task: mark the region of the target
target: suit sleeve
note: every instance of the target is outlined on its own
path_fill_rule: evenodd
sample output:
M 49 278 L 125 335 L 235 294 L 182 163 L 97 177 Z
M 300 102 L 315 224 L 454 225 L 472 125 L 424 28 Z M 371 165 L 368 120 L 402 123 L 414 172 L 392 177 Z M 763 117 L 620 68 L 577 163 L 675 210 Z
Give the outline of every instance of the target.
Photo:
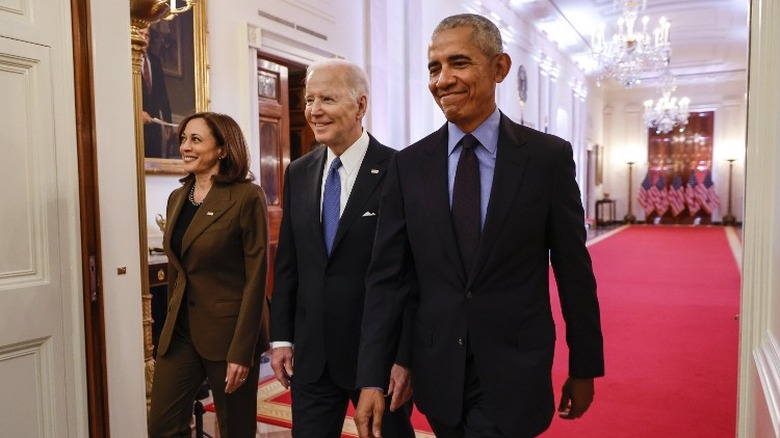
M 397 345 L 405 309 L 413 278 L 408 271 L 411 264 L 411 256 L 406 227 L 405 211 L 396 155 L 391 162 L 383 190 L 374 246 L 366 278 L 366 292 L 362 324 L 356 384 L 357 388 L 370 387 L 386 387 L 389 370 L 388 365 L 397 358 L 406 363 L 410 358 L 400 358 L 399 354 L 410 356 L 410 345 L 406 343 L 400 350 Z M 411 342 L 411 324 L 404 324 L 402 331 L 409 330 L 404 336 L 409 338 L 405 342 Z M 410 313 L 405 316 L 411 319 L 414 315 Z
M 271 341 L 283 341 L 294 342 L 294 321 L 296 305 L 296 296 L 298 288 L 298 280 L 296 246 L 292 229 L 291 219 L 292 211 L 290 207 L 290 169 L 288 165 L 284 181 L 283 212 L 278 245 L 274 266 L 274 287 L 271 299 L 271 313 L 270 336 Z
M 584 225 L 584 214 L 575 177 L 575 167 L 571 144 L 563 141 L 563 147 L 554 149 L 559 152 L 553 183 L 552 204 L 548 220 L 547 237 L 550 247 L 550 257 L 557 285 L 562 311 L 566 324 L 566 339 L 569 350 L 569 373 L 571 377 L 586 378 L 598 377 L 604 374 L 603 342 L 600 321 L 600 313 L 596 290 L 596 284 L 590 256 L 586 247 L 586 231 Z
M 398 347 L 395 356 L 395 363 L 407 368 L 411 368 L 412 360 L 412 347 L 414 322 L 416 318 L 419 299 L 417 285 L 411 269 L 406 272 L 413 278 L 406 282 L 407 286 L 411 288 L 409 294 L 407 294 L 400 323 L 400 328 L 395 329 L 400 333 L 397 342 Z
M 242 233 L 242 241 L 244 256 L 244 262 L 245 280 L 241 306 L 234 335 L 226 357 L 226 361 L 247 366 L 251 366 L 256 350 L 257 343 L 262 326 L 267 328 L 262 319 L 267 316 L 265 309 L 265 290 L 267 270 L 267 251 L 268 243 L 267 220 L 267 210 L 265 196 L 261 188 L 251 183 L 245 183 L 250 189 L 244 194 L 240 208 L 239 217 Z

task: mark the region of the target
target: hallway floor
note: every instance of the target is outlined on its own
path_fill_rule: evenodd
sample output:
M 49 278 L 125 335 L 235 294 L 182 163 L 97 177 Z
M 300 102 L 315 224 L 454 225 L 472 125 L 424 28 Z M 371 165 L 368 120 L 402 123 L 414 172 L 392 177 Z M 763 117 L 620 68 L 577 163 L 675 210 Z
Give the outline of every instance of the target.
M 256 438 L 291 438 L 292 436 L 290 429 L 262 423 L 258 423 Z M 614 224 L 614 225 L 588 229 L 588 238 L 589 244 L 593 244 L 601 240 L 609 237 L 623 228 L 624 224 Z M 204 413 L 204 431 L 210 436 L 214 438 L 219 438 L 219 433 L 215 430 L 216 426 L 215 415 L 212 411 Z M 742 228 L 736 227 L 732 234 L 738 242 L 732 244 L 732 249 L 737 260 L 740 259 L 741 246 L 739 243 L 739 237 Z M 270 362 L 261 363 L 260 372 L 260 380 L 273 376 L 273 372 L 270 366 Z M 208 398 L 203 401 L 204 405 L 210 403 L 212 399 Z M 197 438 L 195 434 L 193 430 L 193 438 Z

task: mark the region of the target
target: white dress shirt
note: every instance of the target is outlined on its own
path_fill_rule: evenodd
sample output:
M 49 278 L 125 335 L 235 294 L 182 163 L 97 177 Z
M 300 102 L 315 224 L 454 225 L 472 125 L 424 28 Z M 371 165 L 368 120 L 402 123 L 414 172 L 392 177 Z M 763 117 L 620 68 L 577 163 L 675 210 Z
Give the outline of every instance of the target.
M 342 165 L 337 171 L 340 179 L 341 187 L 341 191 L 339 213 L 339 218 L 344 210 L 360 169 L 368 148 L 369 138 L 367 131 L 363 130 L 362 135 L 349 147 L 342 153 L 340 157 Z M 322 201 L 325 184 L 331 164 L 337 157 L 330 148 L 327 148 L 326 154 L 326 159 L 323 172 L 320 197 L 320 213 L 322 210 Z M 271 348 L 289 347 L 293 347 L 292 342 L 286 341 L 272 341 Z

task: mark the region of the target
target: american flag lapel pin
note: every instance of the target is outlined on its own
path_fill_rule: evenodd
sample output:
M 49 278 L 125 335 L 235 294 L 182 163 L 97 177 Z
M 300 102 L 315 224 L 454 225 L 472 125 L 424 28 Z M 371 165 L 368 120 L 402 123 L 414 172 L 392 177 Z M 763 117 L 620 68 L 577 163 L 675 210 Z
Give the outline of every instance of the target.
M 208 216 L 213 216 L 214 214 L 214 212 L 210 211 L 209 211 L 205 214 Z
M 380 170 L 379 172 L 379 169 L 371 169 L 371 174 L 379 174 Z

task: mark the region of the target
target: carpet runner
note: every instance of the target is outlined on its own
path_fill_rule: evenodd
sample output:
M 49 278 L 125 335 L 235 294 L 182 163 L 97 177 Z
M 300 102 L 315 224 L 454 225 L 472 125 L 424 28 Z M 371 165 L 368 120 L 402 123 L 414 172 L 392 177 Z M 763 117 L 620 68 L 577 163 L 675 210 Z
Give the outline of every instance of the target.
M 740 244 L 729 227 L 629 226 L 599 237 L 589 247 L 598 284 L 605 346 L 606 377 L 596 380 L 596 395 L 594 403 L 583 418 L 571 421 L 554 418 L 551 426 L 541 438 L 654 438 L 735 437 L 736 422 L 740 273 L 733 249 Z M 272 378 L 259 383 L 257 421 L 289 428 L 291 424 L 290 393 Z M 564 325 L 557 299 L 553 297 L 552 304 L 558 330 L 553 377 L 557 403 L 560 397 L 560 388 L 567 376 L 568 352 L 565 345 Z M 415 410 L 413 417 L 418 438 L 434 438 L 424 416 Z M 341 437 L 357 437 L 351 404 Z M 556 297 L 554 278 L 551 273 L 552 296 Z
M 739 327 L 740 273 L 734 247 L 734 230 L 728 227 L 660 226 L 629 226 L 589 247 L 597 280 L 605 349 L 606 376 L 595 381 L 596 397 L 590 409 L 581 419 L 570 421 L 554 418 L 551 427 L 540 437 L 617 438 L 719 438 L 733 438 L 736 434 Z M 557 403 L 567 372 L 568 353 L 557 299 L 552 299 L 558 332 L 553 378 Z
M 292 428 L 291 398 L 289 390 L 285 389 L 274 377 L 263 379 L 258 385 L 257 421 L 286 428 Z M 415 429 L 417 438 L 435 438 L 424 416 L 415 409 L 412 415 L 412 423 Z M 342 431 L 342 438 L 352 438 L 358 436 L 357 429 L 353 419 L 354 409 L 350 402 Z M 213 404 L 207 404 L 204 409 L 213 412 L 214 408 Z

